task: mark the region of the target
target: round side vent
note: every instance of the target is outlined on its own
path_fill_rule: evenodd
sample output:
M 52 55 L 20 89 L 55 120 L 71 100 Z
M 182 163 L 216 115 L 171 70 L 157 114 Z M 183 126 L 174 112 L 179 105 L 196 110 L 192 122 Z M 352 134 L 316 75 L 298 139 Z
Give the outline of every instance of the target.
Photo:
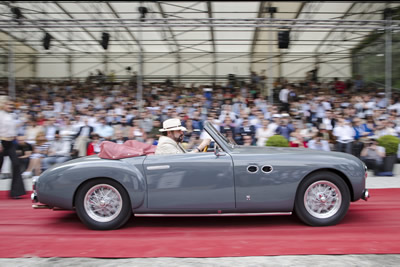
M 258 170 L 258 166 L 252 165 L 251 165 L 247 167 L 247 171 L 250 173 L 256 173 Z
M 262 168 L 262 172 L 267 173 L 269 173 L 273 171 L 273 170 L 272 166 L 268 165 L 264 165 Z

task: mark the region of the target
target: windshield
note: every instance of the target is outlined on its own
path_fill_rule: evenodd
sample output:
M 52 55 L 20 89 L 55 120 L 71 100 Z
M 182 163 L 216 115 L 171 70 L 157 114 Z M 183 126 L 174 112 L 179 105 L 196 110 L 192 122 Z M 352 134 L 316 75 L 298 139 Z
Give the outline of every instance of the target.
M 215 134 L 219 136 L 219 137 L 225 141 L 230 148 L 233 148 L 238 145 L 236 143 L 233 139 L 233 136 L 232 138 L 228 138 L 224 135 L 219 132 L 211 123 L 207 123 L 211 131 L 212 129 L 213 133 L 214 134 Z M 212 134 L 211 133 L 207 133 L 210 134 L 212 137 Z M 207 131 L 206 127 L 205 130 Z

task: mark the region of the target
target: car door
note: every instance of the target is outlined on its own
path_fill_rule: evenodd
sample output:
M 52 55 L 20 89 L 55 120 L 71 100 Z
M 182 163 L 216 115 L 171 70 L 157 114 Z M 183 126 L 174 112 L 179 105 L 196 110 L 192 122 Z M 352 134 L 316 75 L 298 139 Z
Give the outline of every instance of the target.
M 213 153 L 189 153 L 173 155 L 156 155 L 148 156 L 144 161 L 144 167 L 147 183 L 147 201 L 149 209 L 161 209 L 165 211 L 178 209 L 197 210 L 215 210 L 231 208 L 235 207 L 234 181 L 233 174 L 233 163 L 230 155 L 228 154 L 217 156 Z
M 305 171 L 301 164 L 289 158 L 284 154 L 263 154 L 232 154 L 234 166 L 236 193 L 236 209 L 251 212 L 272 212 L 276 211 L 283 212 L 292 210 L 297 187 L 299 183 L 299 179 L 305 175 Z

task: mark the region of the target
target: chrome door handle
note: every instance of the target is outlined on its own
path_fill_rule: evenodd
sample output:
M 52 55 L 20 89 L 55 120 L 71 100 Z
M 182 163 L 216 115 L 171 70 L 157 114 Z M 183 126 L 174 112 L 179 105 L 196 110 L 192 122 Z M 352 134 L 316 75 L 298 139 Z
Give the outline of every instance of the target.
M 168 169 L 171 167 L 168 165 L 161 165 L 157 166 L 149 166 L 148 165 L 147 170 L 161 170 Z

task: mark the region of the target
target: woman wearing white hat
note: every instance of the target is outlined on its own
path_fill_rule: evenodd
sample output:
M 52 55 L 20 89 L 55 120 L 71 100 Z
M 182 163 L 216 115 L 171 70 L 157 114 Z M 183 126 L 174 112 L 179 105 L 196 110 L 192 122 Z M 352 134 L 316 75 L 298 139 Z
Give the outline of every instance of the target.
M 186 153 L 186 151 L 180 144 L 183 140 L 184 134 L 183 132 L 187 129 L 181 125 L 180 119 L 174 118 L 172 119 L 168 119 L 163 122 L 163 128 L 159 130 L 164 134 L 160 137 L 155 153 L 157 155 L 175 154 Z M 196 148 L 191 152 L 199 152 L 203 150 L 210 142 L 210 140 L 206 139 Z

